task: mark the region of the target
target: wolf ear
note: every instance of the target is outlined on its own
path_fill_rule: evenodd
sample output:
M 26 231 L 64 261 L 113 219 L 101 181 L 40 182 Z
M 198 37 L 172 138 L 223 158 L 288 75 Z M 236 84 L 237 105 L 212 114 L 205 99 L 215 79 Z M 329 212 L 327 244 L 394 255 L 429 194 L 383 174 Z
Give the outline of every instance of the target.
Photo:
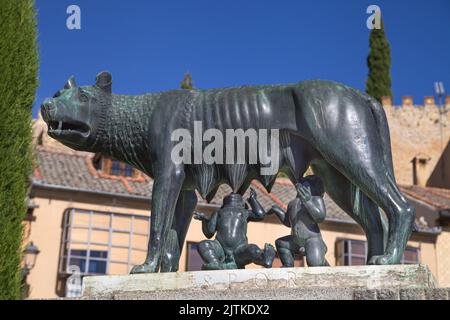
M 108 93 L 112 93 L 112 76 L 109 72 L 105 71 L 103 71 L 96 76 L 96 86 L 102 90 Z
M 71 76 L 68 80 L 64 86 L 64 89 L 70 89 L 76 87 L 76 82 L 74 76 Z

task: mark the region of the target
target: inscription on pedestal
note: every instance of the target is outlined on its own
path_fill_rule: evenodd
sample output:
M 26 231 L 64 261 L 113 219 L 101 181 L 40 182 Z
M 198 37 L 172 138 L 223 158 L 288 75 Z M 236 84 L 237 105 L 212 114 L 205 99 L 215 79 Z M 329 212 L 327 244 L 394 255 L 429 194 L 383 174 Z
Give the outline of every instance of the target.
M 424 288 L 435 288 L 434 279 L 427 267 L 420 265 L 396 265 L 394 266 L 368 266 L 334 267 L 296 268 L 261 269 L 227 270 L 168 273 L 113 276 L 105 276 L 85 277 L 83 284 L 83 295 L 89 297 L 114 293 L 147 292 L 199 290 L 206 291 L 231 290 L 263 290 L 282 289 L 341 288 L 374 289 L 392 288 L 397 289 Z

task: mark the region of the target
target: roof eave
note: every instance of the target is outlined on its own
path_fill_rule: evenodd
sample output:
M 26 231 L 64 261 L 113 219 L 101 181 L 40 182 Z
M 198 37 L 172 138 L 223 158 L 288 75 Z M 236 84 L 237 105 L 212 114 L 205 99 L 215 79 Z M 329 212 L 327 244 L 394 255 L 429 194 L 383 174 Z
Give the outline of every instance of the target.
M 112 197 L 117 197 L 126 199 L 151 201 L 151 196 L 144 196 L 128 194 L 124 194 L 112 192 L 93 190 L 81 188 L 77 188 L 44 183 L 37 181 L 33 180 L 31 184 L 32 188 L 39 188 L 58 191 L 66 191 L 83 193 L 90 194 L 100 195 Z

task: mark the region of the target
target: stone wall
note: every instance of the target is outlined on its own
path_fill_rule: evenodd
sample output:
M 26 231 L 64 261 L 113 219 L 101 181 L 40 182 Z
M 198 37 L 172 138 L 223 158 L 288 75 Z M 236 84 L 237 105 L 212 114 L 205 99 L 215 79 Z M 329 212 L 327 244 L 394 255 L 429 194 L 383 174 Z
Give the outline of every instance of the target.
M 432 288 L 430 289 L 417 288 L 413 289 L 387 289 L 365 290 L 365 289 L 353 291 L 353 300 L 450 300 L 450 288 Z
M 391 141 L 395 173 L 398 184 L 409 185 L 413 185 L 413 167 L 412 160 L 417 157 L 418 161 L 417 171 L 418 179 L 418 184 L 425 186 L 434 170 L 438 169 L 436 166 L 442 154 L 443 149 L 448 145 L 450 137 L 450 111 L 440 117 L 439 108 L 433 105 L 419 106 L 396 106 L 384 105 L 391 133 Z M 441 141 L 441 132 L 440 119 L 442 118 L 442 144 Z M 446 110 L 450 110 L 449 105 Z

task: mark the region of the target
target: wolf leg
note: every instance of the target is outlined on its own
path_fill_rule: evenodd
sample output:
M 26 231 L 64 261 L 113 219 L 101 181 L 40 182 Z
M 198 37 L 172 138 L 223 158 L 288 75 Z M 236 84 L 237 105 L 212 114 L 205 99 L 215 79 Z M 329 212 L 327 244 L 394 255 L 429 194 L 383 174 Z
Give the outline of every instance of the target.
M 364 147 L 364 151 L 360 150 L 357 143 L 353 148 L 351 143 L 347 143 L 347 150 L 341 151 L 337 148 L 326 156 L 330 159 L 328 168 L 335 167 L 342 177 L 346 176 L 347 183 L 335 183 L 335 185 L 329 185 L 331 174 L 322 178 L 326 186 L 326 190 L 342 208 L 343 199 L 350 198 L 352 206 L 356 187 L 360 190 L 362 202 L 355 211 L 352 207 L 345 211 L 353 213 L 353 217 L 365 230 L 368 237 L 376 237 L 379 244 L 384 247 L 383 225 L 380 212 L 377 207 L 381 208 L 387 214 L 389 225 L 388 237 L 386 248 L 382 255 L 372 251 L 369 262 L 373 264 L 398 264 L 400 260 L 412 230 L 415 216 L 415 210 L 402 195 L 384 163 L 383 157 L 375 142 L 368 139 Z M 345 198 L 338 195 L 346 190 L 348 194 Z M 328 185 L 335 193 L 334 198 L 327 187 L 327 179 Z M 355 154 L 355 158 L 349 158 L 347 154 Z M 362 161 L 358 159 L 367 159 L 367 161 Z
M 150 238 L 148 246 L 147 257 L 144 264 L 136 266 L 131 270 L 131 273 L 147 273 L 158 272 L 160 265 L 162 256 L 165 252 L 166 240 L 168 237 L 174 214 L 175 208 L 184 180 L 185 175 L 182 167 L 174 165 L 170 160 L 163 162 L 165 166 L 156 171 L 153 188 L 152 199 L 152 207 L 150 233 Z
M 161 272 L 174 272 L 178 271 L 180 254 L 183 248 L 186 235 L 192 218 L 193 212 L 197 203 L 197 197 L 195 191 L 189 190 L 181 190 L 176 206 L 171 228 L 169 232 L 164 254 L 162 258 L 161 267 Z
M 366 235 L 368 243 L 368 261 L 374 256 L 383 254 L 385 247 L 385 238 L 387 238 L 387 230 L 382 223 L 381 214 L 377 205 L 356 187 L 343 175 L 332 166 L 323 160 L 319 161 L 315 161 L 312 167 L 314 173 L 321 177 L 327 193 L 339 207 L 352 217 L 363 229 Z

